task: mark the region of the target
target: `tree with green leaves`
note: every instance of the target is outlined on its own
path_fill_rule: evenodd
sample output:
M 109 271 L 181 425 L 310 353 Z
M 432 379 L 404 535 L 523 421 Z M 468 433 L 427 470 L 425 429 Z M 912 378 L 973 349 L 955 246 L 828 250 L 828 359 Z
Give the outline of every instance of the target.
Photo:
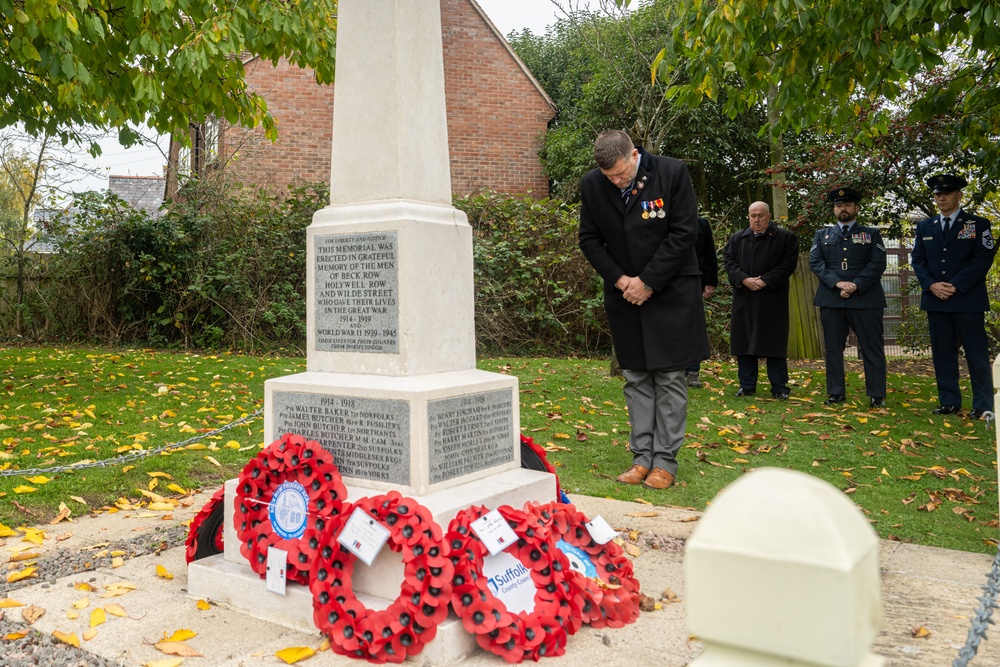
M 1000 128 L 1000 118 L 995 111 L 1000 99 L 1000 6 L 991 0 L 834 1 L 768 0 L 680 0 L 676 8 L 678 22 L 672 39 L 653 65 L 654 76 L 673 81 L 679 68 L 688 78 L 670 86 L 667 97 L 694 107 L 706 99 L 718 101 L 730 115 L 768 104 L 776 109 L 771 136 L 808 131 L 846 133 L 863 146 L 888 131 L 900 102 L 907 98 L 906 117 L 910 123 L 927 121 L 946 112 L 954 116 L 953 145 L 977 151 L 979 163 L 988 164 L 990 178 L 1000 177 L 1000 149 L 994 139 Z M 914 81 L 929 83 L 914 97 Z
M 761 195 L 745 189 L 762 183 L 756 176 L 768 163 L 766 142 L 755 136 L 762 118 L 757 110 L 731 118 L 721 113 L 718 105 L 710 104 L 698 109 L 688 109 L 665 98 L 667 83 L 650 79 L 649 72 L 657 53 L 674 28 L 667 11 L 676 0 L 655 0 L 636 9 L 622 12 L 612 0 L 599 0 L 586 10 L 569 11 L 542 37 L 527 31 L 510 35 L 509 41 L 557 105 L 559 113 L 546 136 L 541 156 L 547 175 L 554 181 L 553 194 L 570 201 L 577 199 L 579 178 L 593 167 L 592 152 L 594 138 L 603 129 L 622 129 L 653 154 L 669 155 L 687 161 L 702 209 L 720 216 L 737 209 L 736 219 L 743 221 L 743 207 Z
M 246 85 L 243 57 L 253 54 L 273 63 L 284 57 L 299 66 L 312 68 L 322 82 L 333 80 L 337 0 L 299 0 L 292 2 L 221 0 L 142 0 L 115 4 L 100 0 L 0 0 L 0 11 L 6 19 L 0 28 L 0 128 L 19 124 L 32 136 L 54 135 L 64 141 L 79 138 L 82 127 L 117 131 L 121 144 L 133 145 L 141 139 L 131 126 L 148 126 L 162 133 L 183 136 L 190 123 L 202 123 L 209 114 L 243 126 L 263 125 L 271 138 L 277 134 L 263 98 Z M 100 149 L 91 142 L 92 152 Z

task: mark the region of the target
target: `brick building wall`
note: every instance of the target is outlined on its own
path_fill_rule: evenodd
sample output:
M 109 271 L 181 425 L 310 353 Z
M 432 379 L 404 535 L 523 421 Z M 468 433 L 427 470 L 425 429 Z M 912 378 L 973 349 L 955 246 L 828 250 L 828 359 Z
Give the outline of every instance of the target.
M 466 194 L 485 188 L 508 193 L 530 193 L 539 197 L 548 196 L 548 183 L 537 157 L 548 123 L 555 114 L 554 106 L 474 0 L 441 0 L 443 48 L 452 186 L 455 194 Z M 247 63 L 247 81 L 265 100 L 278 125 L 279 137 L 274 145 L 259 130 L 227 129 L 220 140 L 219 155 L 226 160 L 225 170 L 245 183 L 255 183 L 275 191 L 306 182 L 330 182 L 333 113 L 333 86 L 317 84 L 312 71 L 300 69 L 283 60 L 276 66 L 255 59 Z

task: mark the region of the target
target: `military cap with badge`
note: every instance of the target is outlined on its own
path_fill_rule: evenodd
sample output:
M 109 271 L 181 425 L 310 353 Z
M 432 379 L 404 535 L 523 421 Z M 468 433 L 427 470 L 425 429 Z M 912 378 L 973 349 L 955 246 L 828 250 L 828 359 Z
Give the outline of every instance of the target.
M 848 187 L 840 187 L 834 189 L 827 193 L 826 198 L 830 205 L 846 202 L 860 203 L 864 197 L 858 190 Z
M 927 179 L 926 183 L 934 194 L 948 193 L 964 189 L 968 184 L 967 180 L 954 174 L 948 173 L 944 173 L 935 175 Z

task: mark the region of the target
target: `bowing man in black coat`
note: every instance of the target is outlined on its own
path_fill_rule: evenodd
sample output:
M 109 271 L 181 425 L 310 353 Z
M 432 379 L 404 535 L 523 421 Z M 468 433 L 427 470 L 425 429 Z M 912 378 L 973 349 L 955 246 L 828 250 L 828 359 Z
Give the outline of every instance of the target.
M 731 353 L 737 357 L 739 382 L 738 396 L 753 396 L 756 390 L 758 375 L 758 358 L 765 357 L 772 396 L 780 400 L 787 399 L 790 394 L 787 357 L 789 322 L 789 279 L 796 269 L 798 258 L 798 240 L 789 230 L 779 228 L 771 222 L 770 210 L 765 202 L 758 201 L 751 204 L 748 211 L 749 226 L 731 236 L 724 249 L 724 266 L 733 289 L 731 320 Z
M 857 335 L 864 365 L 866 390 L 871 408 L 883 407 L 886 394 L 886 364 L 884 346 L 883 314 L 886 302 L 880 279 L 886 268 L 885 246 L 877 228 L 860 225 L 856 220 L 862 195 L 851 187 L 835 188 L 826 196 L 839 223 L 817 231 L 810 250 L 810 267 L 821 281 L 813 303 L 819 307 L 824 333 L 827 393 L 826 405 L 845 401 L 846 389 L 843 355 L 849 330 L 853 329 Z
M 697 205 L 687 166 L 677 159 L 653 156 L 634 146 L 627 133 L 606 130 L 595 141 L 594 156 L 598 166 L 581 180 L 580 249 L 604 281 L 604 303 L 618 360 L 626 379 L 624 392 L 629 411 L 633 464 L 617 481 L 660 489 L 671 487 L 677 472 L 676 456 L 684 439 L 687 410 L 686 369 L 708 357 L 709 351 L 702 297 L 701 275 L 694 249 L 697 233 Z
M 997 252 L 988 219 L 967 213 L 960 207 L 966 180 L 953 174 L 939 174 L 926 180 L 941 214 L 918 221 L 911 259 L 911 265 L 922 287 L 921 309 L 927 312 L 932 352 L 939 397 L 939 407 L 932 412 L 939 414 L 949 414 L 959 411 L 962 402 L 959 387 L 958 344 L 964 348 L 972 385 L 973 399 L 969 418 L 977 419 L 994 410 L 994 392 L 983 313 L 990 308 L 985 279 Z

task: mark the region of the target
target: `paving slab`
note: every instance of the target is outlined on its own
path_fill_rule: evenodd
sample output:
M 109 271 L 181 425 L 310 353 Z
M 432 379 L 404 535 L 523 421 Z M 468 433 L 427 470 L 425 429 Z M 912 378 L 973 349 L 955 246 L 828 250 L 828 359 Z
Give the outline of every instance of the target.
M 77 633 L 85 651 L 126 667 L 136 667 L 167 657 L 150 645 L 179 629 L 191 629 L 198 636 L 185 642 L 204 656 L 186 659 L 184 665 L 209 665 L 213 667 L 268 667 L 285 664 L 274 655 L 281 649 L 296 646 L 320 646 L 320 634 L 297 632 L 215 604 L 203 612 L 187 593 L 187 575 L 183 547 L 174 546 L 155 553 L 126 560 L 119 568 L 109 566 L 51 581 L 42 581 L 6 594 L 17 601 L 42 607 L 46 612 L 32 627 L 46 635 L 54 630 Z M 613 667 L 659 666 L 681 667 L 690 663 L 701 651 L 701 644 L 688 634 L 685 623 L 682 543 L 696 527 L 700 513 L 682 508 L 661 507 L 574 495 L 570 499 L 588 516 L 602 515 L 615 528 L 635 532 L 641 553 L 632 560 L 644 593 L 656 598 L 669 589 L 679 601 L 640 616 L 637 622 L 621 629 L 583 629 L 569 639 L 565 656 L 545 659 L 544 664 Z M 894 667 L 950 666 L 965 642 L 971 617 L 992 562 L 991 556 L 883 541 L 880 548 L 884 625 L 872 650 Z M 165 521 L 147 512 L 125 512 L 80 518 L 74 522 L 42 527 L 48 537 L 42 549 L 88 550 L 95 552 L 116 541 L 152 532 L 157 526 L 187 522 L 211 495 L 199 494 L 190 508 L 181 508 Z M 113 603 L 125 608 L 128 618 L 109 616 L 90 641 L 82 641 L 93 609 Z M 1000 665 L 1000 635 L 982 644 L 972 665 Z M 363 664 L 326 651 L 298 664 L 315 667 Z M 497 667 L 506 663 L 497 656 L 479 652 L 459 663 L 468 667 Z M 115 598 L 100 598 L 108 585 L 123 582 L 134 584 L 136 589 Z M 66 616 L 73 604 L 87 597 L 88 603 L 73 621 Z M 88 582 L 99 591 L 87 592 L 73 588 L 78 582 Z M 19 608 L 5 610 L 8 621 L 21 618 Z M 169 580 L 157 575 L 158 564 L 174 576 Z M 922 627 L 931 633 L 921 639 L 912 635 Z M 14 546 L 10 538 L 0 549 Z M 409 663 L 422 665 L 419 655 Z

